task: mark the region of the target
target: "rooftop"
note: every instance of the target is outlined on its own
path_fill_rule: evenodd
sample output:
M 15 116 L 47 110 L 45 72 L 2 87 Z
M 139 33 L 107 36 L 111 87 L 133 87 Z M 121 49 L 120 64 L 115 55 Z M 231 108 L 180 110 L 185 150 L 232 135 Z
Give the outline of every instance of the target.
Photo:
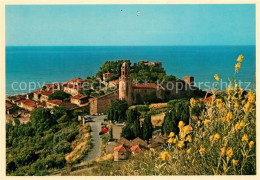
M 82 94 L 78 94 L 80 95 L 72 96 L 71 99 L 78 99 L 78 100 L 87 98 L 88 97 Z
M 56 99 L 52 100 L 49 100 L 48 103 L 59 105 L 63 104 L 62 103 L 62 100 Z
M 36 103 L 33 101 L 29 99 L 27 99 L 19 101 L 19 103 L 23 103 L 24 104 L 27 106 L 34 107 L 36 107 Z
M 119 152 L 130 152 L 130 150 L 126 145 L 122 144 L 120 145 L 115 147 L 114 150 L 114 151 Z
M 132 87 L 135 88 L 141 88 L 152 89 L 156 89 L 159 87 L 154 83 L 143 83 L 141 84 L 132 84 Z

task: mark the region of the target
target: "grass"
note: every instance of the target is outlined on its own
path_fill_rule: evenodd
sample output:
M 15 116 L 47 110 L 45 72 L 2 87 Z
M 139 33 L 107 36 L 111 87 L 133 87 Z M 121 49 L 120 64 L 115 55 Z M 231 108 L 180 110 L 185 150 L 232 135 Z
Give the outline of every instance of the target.
M 84 175 L 118 175 L 122 176 L 133 175 L 141 176 L 146 175 L 256 175 L 256 112 L 255 93 L 252 91 L 245 91 L 237 85 L 234 76 L 230 86 L 224 91 L 212 90 L 213 98 L 212 102 L 206 104 L 205 110 L 203 110 L 198 118 L 190 118 L 189 124 L 184 124 L 181 120 L 178 126 L 179 130 L 179 134 L 170 133 L 167 145 L 162 153 L 151 150 L 137 156 L 133 156 L 126 162 L 116 162 L 107 161 L 101 163 Z M 237 60 L 240 66 L 236 65 L 235 76 L 239 70 L 243 59 L 241 55 Z M 199 102 L 192 98 L 190 101 L 190 111 Z M 216 73 L 215 78 L 218 83 L 219 79 L 219 75 Z
M 68 164 L 75 163 L 81 159 L 89 150 L 91 147 L 91 141 L 90 128 L 89 124 L 84 125 L 86 126 L 80 126 L 79 129 L 79 133 L 76 137 L 74 141 L 72 143 L 71 148 L 72 146 L 72 150 L 70 153 L 66 154 L 65 158 Z

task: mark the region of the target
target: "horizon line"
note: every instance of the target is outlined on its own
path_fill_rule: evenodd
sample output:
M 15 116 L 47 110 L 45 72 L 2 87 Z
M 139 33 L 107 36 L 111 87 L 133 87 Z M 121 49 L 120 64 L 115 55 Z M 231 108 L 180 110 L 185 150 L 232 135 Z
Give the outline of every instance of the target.
M 148 46 L 153 47 L 170 46 L 256 46 L 256 44 L 245 44 L 243 45 L 5 45 L 5 47 L 137 47 Z

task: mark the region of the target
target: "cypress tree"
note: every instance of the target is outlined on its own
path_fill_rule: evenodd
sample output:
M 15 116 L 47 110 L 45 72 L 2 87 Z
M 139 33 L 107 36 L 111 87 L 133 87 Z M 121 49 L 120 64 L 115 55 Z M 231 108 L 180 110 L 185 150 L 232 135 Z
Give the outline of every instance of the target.
M 146 113 L 144 121 L 142 125 L 142 137 L 144 140 L 148 140 L 152 137 L 153 127 L 152 123 L 151 122 L 151 115 L 147 115 Z

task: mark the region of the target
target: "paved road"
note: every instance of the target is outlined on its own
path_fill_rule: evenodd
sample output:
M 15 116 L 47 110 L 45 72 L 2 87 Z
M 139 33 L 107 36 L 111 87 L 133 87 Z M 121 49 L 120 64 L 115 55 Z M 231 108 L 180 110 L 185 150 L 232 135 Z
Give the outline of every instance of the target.
M 92 130 L 91 134 L 92 140 L 92 150 L 91 148 L 87 155 L 83 160 L 84 161 L 91 161 L 97 159 L 101 154 L 100 147 L 101 149 L 101 139 L 99 135 L 99 133 L 101 130 L 101 122 L 103 122 L 105 117 L 107 116 L 103 115 L 101 116 L 92 116 L 93 122 L 90 122 L 91 126 L 91 130 Z

